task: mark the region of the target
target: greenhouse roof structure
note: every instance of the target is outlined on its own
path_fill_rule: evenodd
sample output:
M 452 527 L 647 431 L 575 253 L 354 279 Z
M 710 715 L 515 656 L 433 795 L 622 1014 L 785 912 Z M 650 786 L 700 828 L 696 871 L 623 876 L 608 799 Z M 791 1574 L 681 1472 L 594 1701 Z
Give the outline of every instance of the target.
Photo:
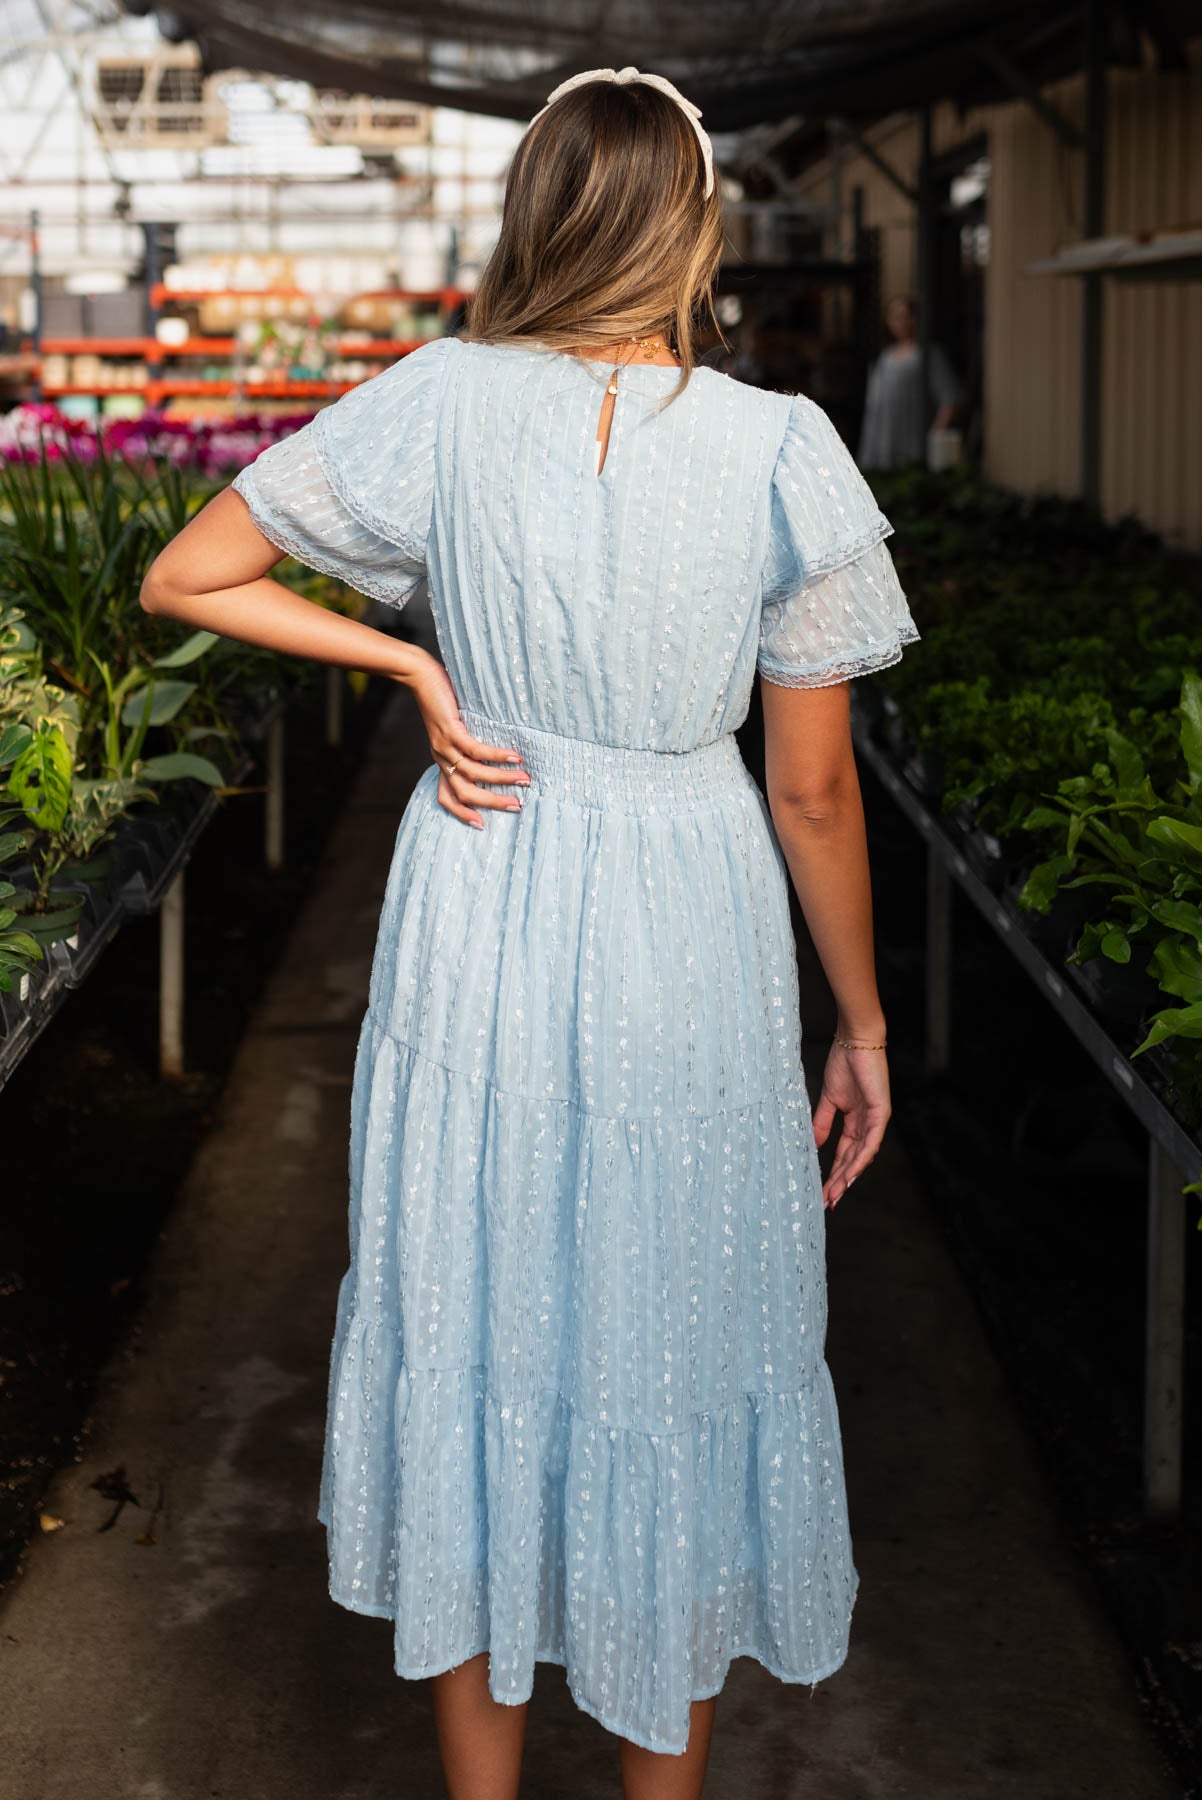
M 129 13 L 155 13 L 165 37 L 196 40 L 207 68 L 267 68 L 324 86 L 526 120 L 560 80 L 587 67 L 636 65 L 668 76 L 702 107 L 710 131 L 735 131 L 801 114 L 865 119 L 951 97 L 966 106 L 1015 97 L 1081 68 L 1086 54 L 1085 5 L 1070 0 L 655 0 L 608 0 L 362 0 L 177 0 L 159 10 L 148 0 L 123 0 Z M 1154 39 L 1162 66 L 1175 66 L 1184 40 L 1202 28 L 1202 0 L 1127 0 L 1109 7 L 1107 62 L 1138 59 L 1140 31 Z

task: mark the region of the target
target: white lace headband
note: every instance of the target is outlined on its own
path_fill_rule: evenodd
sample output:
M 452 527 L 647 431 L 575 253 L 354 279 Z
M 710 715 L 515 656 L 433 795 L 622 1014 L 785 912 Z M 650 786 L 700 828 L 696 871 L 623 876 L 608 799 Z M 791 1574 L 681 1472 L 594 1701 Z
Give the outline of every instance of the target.
M 542 116 L 551 104 L 570 91 L 591 81 L 607 80 L 619 84 L 639 82 L 654 86 L 674 101 L 684 112 L 697 137 L 704 161 L 705 171 L 704 195 L 708 198 L 714 187 L 713 154 L 710 140 L 700 123 L 701 109 L 683 96 L 669 80 L 656 74 L 642 72 L 631 65 L 619 70 L 608 68 L 585 71 L 565 80 L 550 93 L 545 104 L 529 123 Z

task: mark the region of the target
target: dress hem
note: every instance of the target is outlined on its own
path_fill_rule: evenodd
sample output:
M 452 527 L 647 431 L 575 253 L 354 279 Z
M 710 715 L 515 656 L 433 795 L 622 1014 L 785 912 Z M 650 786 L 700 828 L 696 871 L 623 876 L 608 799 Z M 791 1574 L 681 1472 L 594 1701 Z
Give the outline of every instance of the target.
M 838 1671 L 848 1659 L 849 1647 L 816 1670 L 803 1673 L 789 1673 L 773 1663 L 762 1652 L 749 1645 L 735 1648 L 730 1653 L 721 1679 L 718 1684 L 690 1697 L 689 1706 L 716 1697 L 724 1690 L 733 1663 L 740 1658 L 747 1658 L 756 1662 L 776 1679 L 787 1685 L 810 1685 L 812 1689 Z M 659 1754 L 682 1755 L 687 1751 L 687 1743 L 677 1747 L 638 1732 L 600 1711 L 595 1705 L 583 1698 L 572 1682 L 565 1657 L 548 1649 L 535 1650 L 533 1661 L 552 1664 L 564 1669 L 568 1688 L 575 1705 L 612 1733 L 640 1747 Z M 440 1668 L 408 1669 L 394 1663 L 394 1671 L 399 1679 L 422 1680 L 446 1673 L 490 1649 L 486 1640 Z M 331 1586 L 329 1590 L 330 1599 L 346 1610 L 359 1615 L 387 1620 L 395 1620 L 394 1611 L 353 1600 L 340 1594 Z M 521 1697 L 490 1695 L 496 1703 L 509 1706 L 527 1705 L 533 1694 L 533 1683 L 530 1692 Z M 852 1611 L 858 1589 L 858 1580 L 852 1590 Z

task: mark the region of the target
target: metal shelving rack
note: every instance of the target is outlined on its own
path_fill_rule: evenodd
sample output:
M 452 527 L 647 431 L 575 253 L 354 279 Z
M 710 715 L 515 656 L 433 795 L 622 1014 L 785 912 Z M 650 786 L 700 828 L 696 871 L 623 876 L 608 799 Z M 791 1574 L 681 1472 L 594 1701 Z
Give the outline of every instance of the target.
M 1185 1317 L 1185 1185 L 1202 1173 L 1202 1143 L 1173 1115 L 1086 1003 L 1023 930 L 1020 916 L 983 882 L 942 821 L 874 739 L 861 709 L 853 705 L 852 729 L 857 756 L 873 772 L 927 845 L 926 996 L 926 1062 L 933 1073 L 947 1068 L 950 1060 L 951 906 L 953 883 L 972 901 L 1145 1130 L 1148 1135 L 1143 1467 L 1144 1509 L 1149 1518 L 1175 1518 L 1181 1507 Z

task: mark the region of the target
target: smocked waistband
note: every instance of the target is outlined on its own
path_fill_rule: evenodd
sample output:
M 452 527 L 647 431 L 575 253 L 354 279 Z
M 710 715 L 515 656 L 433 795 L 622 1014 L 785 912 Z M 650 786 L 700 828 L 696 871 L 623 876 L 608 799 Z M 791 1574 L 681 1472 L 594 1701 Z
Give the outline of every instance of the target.
M 664 751 L 643 747 L 626 747 L 563 735 L 511 721 L 498 720 L 472 709 L 460 708 L 460 715 L 468 730 L 488 743 L 518 750 L 531 783 L 530 790 L 513 783 L 488 783 L 490 790 L 522 794 L 541 786 L 563 790 L 565 797 L 592 808 L 639 813 L 681 809 L 704 804 L 751 781 L 732 731 L 686 751 Z

